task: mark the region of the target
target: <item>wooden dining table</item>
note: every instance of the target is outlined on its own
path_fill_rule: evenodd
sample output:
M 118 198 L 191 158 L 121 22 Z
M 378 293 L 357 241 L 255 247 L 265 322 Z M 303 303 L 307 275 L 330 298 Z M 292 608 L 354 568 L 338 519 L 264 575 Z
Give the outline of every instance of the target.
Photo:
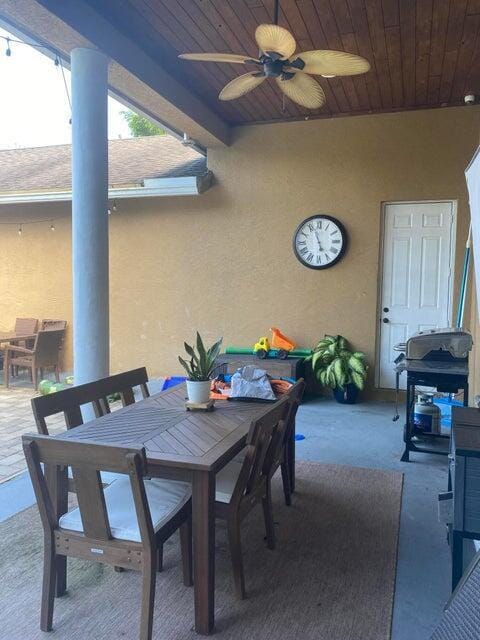
M 186 393 L 185 384 L 177 386 L 74 428 L 55 437 L 71 440 L 113 444 L 119 446 L 143 446 L 146 450 L 149 476 L 191 481 L 192 490 L 194 579 L 195 631 L 205 635 L 212 633 L 214 628 L 215 537 L 215 474 L 235 457 L 244 446 L 251 422 L 270 409 L 273 403 L 268 404 L 252 401 L 217 400 L 213 411 L 186 411 L 185 406 Z M 294 479 L 294 434 L 287 452 L 292 480 Z

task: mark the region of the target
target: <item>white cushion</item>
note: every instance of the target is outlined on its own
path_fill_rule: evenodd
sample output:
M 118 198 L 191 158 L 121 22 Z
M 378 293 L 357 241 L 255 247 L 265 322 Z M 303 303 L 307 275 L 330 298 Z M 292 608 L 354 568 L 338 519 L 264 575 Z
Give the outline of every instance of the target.
M 243 464 L 243 460 L 238 460 L 234 459 L 216 474 L 216 501 L 229 504 L 237 481 Z
M 141 541 L 130 480 L 128 476 L 124 475 L 104 489 L 105 498 L 111 532 L 114 538 L 132 541 Z M 144 480 L 146 492 L 150 509 L 153 527 L 156 532 L 170 519 L 172 515 L 190 499 L 191 493 L 190 483 L 160 479 Z M 62 528 L 82 532 L 83 528 L 79 509 L 75 508 L 60 518 L 58 525 Z

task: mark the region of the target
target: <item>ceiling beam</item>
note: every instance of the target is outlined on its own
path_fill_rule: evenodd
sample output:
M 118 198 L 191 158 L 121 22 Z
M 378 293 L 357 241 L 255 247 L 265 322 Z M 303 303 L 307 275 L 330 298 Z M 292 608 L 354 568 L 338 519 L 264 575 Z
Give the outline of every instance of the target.
M 32 37 L 38 36 L 39 40 L 68 55 L 75 44 L 72 34 L 78 34 L 78 46 L 86 46 L 86 42 L 100 49 L 111 58 L 109 81 L 112 90 L 144 112 L 151 115 L 178 133 L 185 132 L 204 148 L 229 145 L 231 132 L 229 125 L 196 95 L 165 70 L 159 62 L 147 54 L 137 43 L 130 39 L 83 0 L 0 0 L 0 17 L 20 29 L 25 25 L 25 32 Z

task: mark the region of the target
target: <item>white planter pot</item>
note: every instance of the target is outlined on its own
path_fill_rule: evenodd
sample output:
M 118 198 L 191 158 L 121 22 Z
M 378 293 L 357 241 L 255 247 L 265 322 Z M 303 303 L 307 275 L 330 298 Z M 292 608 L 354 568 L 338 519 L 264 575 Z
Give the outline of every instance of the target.
M 210 395 L 211 381 L 194 381 L 186 380 L 187 392 L 189 401 L 193 403 L 199 404 L 208 402 Z

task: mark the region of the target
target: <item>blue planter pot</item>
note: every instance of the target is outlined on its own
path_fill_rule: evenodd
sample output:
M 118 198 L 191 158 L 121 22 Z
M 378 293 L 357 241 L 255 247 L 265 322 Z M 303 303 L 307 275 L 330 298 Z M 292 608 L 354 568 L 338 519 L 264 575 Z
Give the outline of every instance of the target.
M 359 390 L 354 384 L 350 383 L 343 387 L 338 387 L 333 390 L 333 394 L 338 403 L 345 404 L 354 404 L 357 400 L 359 394 Z

